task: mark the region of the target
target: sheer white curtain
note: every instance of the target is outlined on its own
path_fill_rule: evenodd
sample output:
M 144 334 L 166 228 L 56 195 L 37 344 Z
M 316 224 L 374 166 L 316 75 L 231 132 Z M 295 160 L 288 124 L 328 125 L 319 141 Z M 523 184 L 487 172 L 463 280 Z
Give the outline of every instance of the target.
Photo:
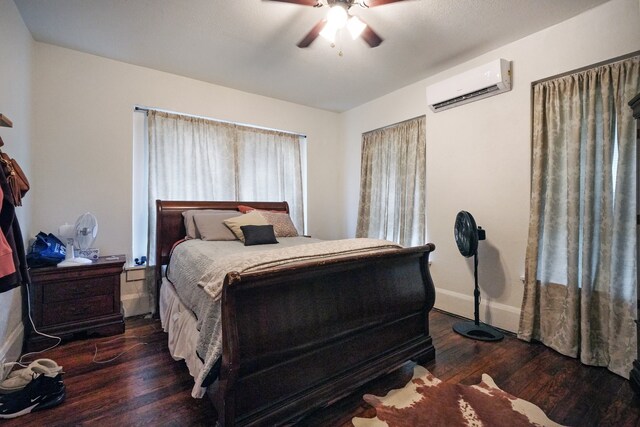
M 566 355 L 579 358 L 585 364 L 603 366 L 624 377 L 628 377 L 636 351 L 636 224 L 636 130 L 631 110 L 627 104 L 640 89 L 640 56 L 534 85 L 533 142 L 531 212 L 525 270 L 525 288 L 520 321 L 519 337 L 526 340 L 536 339 Z
M 237 153 L 236 162 L 238 170 L 237 176 L 237 200 L 250 201 L 285 201 L 289 203 L 291 219 L 299 232 L 303 234 L 303 202 L 301 156 L 301 137 L 295 134 L 259 129 L 240 127 L 237 131 Z
M 156 199 L 171 200 L 234 200 L 236 196 L 235 135 L 235 125 L 151 110 L 148 113 L 149 151 L 148 206 L 149 210 L 148 239 L 148 255 L 149 265 L 154 264 L 155 244 L 155 203 Z
M 413 246 L 425 244 L 425 187 L 426 163 L 425 117 L 421 116 L 398 124 L 363 134 L 362 139 L 361 185 L 358 220 L 356 236 L 384 239 L 394 241 L 404 246 Z
M 288 201 L 292 219 L 299 232 L 303 233 L 303 192 L 300 147 L 304 136 L 164 112 L 149 110 L 148 115 L 148 207 L 149 211 L 147 256 L 150 265 L 154 265 L 155 241 L 155 203 L 156 199 L 171 200 L 232 200 L 255 201 Z

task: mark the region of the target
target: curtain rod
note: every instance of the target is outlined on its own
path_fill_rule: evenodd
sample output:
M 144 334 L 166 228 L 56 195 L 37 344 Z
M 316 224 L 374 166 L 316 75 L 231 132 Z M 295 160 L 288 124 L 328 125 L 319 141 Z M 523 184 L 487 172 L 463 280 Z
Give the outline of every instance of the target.
M 229 124 L 252 128 L 260 129 L 265 130 L 279 132 L 302 137 L 307 138 L 306 134 L 302 134 L 295 132 L 289 131 L 276 129 L 260 126 L 249 124 L 234 122 L 218 119 L 213 119 L 209 117 L 183 113 L 173 111 L 157 108 L 135 106 L 134 111 L 142 112 L 146 114 L 150 111 L 155 111 L 172 114 L 202 119 L 208 120 L 216 122 Z
M 621 61 L 640 55 L 640 50 L 633 52 L 627 54 L 603 61 L 582 67 L 577 69 L 545 78 L 532 82 L 531 85 L 532 87 L 538 84 L 557 79 L 565 77 L 570 75 L 575 74 L 594 68 Z
M 408 119 L 395 123 L 381 127 L 368 131 L 362 133 L 362 135 L 366 135 L 366 134 L 382 130 L 402 124 L 411 121 L 424 117 L 426 117 L 427 116 L 423 114 L 423 115 L 418 116 Z

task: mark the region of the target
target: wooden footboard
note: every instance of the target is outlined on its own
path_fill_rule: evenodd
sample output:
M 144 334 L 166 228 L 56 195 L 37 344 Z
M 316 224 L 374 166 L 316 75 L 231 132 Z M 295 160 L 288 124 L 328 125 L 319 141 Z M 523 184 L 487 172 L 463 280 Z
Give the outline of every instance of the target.
M 296 268 L 267 273 L 246 275 L 230 274 L 226 280 L 223 296 L 223 361 L 218 388 L 215 392 L 215 402 L 222 426 L 252 424 L 271 425 L 296 419 L 312 409 L 325 406 L 350 393 L 364 383 L 396 368 L 410 359 L 429 360 L 435 356 L 428 326 L 428 313 L 434 302 L 434 288 L 428 269 L 428 257 L 433 245 L 398 251 L 393 254 L 379 254 L 320 264 L 310 264 Z
M 219 379 L 210 388 L 221 425 L 274 425 L 294 422 L 310 411 L 328 405 L 352 392 L 361 385 L 396 368 L 411 359 L 423 362 L 435 358 L 435 352 L 429 332 L 428 314 L 434 304 L 435 292 L 428 265 L 429 253 L 435 249 L 433 244 L 420 247 L 394 250 L 333 260 L 318 261 L 256 273 L 243 274 L 229 273 L 225 280 L 222 298 L 223 355 Z M 162 202 L 158 201 L 158 228 L 163 220 L 161 212 L 164 203 L 165 212 L 174 203 L 177 210 L 184 210 L 186 202 Z M 287 210 L 286 203 L 260 203 L 261 208 Z M 160 248 L 167 245 L 158 238 L 158 260 L 162 259 Z M 198 208 L 220 208 L 216 204 L 203 207 L 200 201 Z M 251 202 L 232 202 L 238 204 L 255 204 Z

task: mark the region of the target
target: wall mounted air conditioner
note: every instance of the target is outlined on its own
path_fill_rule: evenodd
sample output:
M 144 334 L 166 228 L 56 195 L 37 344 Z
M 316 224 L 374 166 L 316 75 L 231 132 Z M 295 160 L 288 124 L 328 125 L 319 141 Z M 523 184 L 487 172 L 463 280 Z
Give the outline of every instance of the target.
M 427 87 L 427 103 L 434 112 L 441 111 L 511 90 L 511 62 L 504 59 L 498 59 L 482 66 L 470 70 Z

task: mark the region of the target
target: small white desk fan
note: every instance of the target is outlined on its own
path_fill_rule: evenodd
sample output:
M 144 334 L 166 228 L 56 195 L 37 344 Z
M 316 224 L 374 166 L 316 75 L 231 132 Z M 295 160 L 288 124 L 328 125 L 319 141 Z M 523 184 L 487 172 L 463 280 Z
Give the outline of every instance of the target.
M 96 237 L 98 229 L 97 218 L 92 214 L 87 212 L 79 217 L 74 226 L 67 224 L 59 227 L 58 233 L 61 237 L 66 239 L 66 251 L 65 260 L 56 265 L 60 267 L 77 266 L 92 263 L 90 259 L 79 257 L 75 257 L 74 250 L 76 245 L 81 250 L 85 250 L 91 247 Z

